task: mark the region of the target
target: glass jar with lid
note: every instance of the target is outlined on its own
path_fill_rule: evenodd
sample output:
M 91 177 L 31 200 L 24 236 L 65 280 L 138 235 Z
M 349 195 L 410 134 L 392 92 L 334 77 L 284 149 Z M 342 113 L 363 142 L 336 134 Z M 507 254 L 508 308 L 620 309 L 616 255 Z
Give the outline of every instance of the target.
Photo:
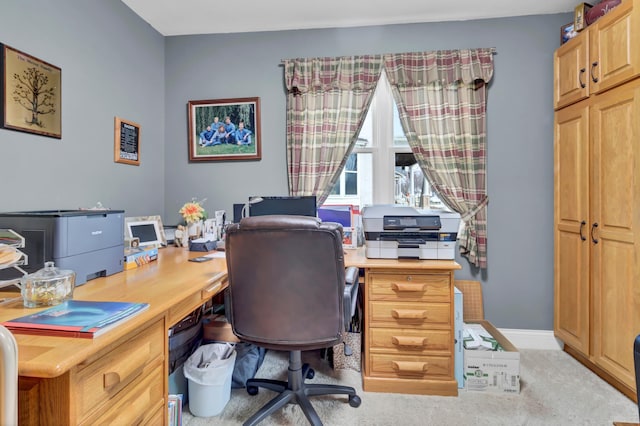
M 70 270 L 64 270 L 58 269 L 52 261 L 44 263 L 44 268 L 23 277 L 21 281 L 21 293 L 23 300 L 24 306 L 30 308 L 56 305 L 72 298 L 75 285 L 75 272 Z

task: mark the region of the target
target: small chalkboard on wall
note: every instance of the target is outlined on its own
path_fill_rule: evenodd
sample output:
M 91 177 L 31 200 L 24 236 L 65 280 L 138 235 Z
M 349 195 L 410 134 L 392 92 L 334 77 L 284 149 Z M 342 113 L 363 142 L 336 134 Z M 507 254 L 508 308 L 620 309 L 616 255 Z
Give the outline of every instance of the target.
M 134 122 L 115 117 L 114 159 L 115 162 L 139 166 L 140 164 L 140 143 L 141 129 L 140 125 Z

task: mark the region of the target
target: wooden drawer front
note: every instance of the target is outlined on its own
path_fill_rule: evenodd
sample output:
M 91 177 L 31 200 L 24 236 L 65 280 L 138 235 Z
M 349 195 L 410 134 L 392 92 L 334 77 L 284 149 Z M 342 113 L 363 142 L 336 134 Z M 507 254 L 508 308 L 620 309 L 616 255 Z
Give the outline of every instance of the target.
M 422 379 L 450 379 L 452 374 L 452 357 L 424 356 L 415 356 L 384 354 L 371 353 L 370 358 L 370 366 L 371 376 Z
M 142 378 L 127 388 L 122 396 L 116 404 L 109 405 L 106 412 L 99 412 L 97 418 L 94 416 L 83 423 L 89 425 L 131 425 L 148 424 L 151 419 L 157 416 L 158 410 L 162 410 L 164 406 L 163 383 L 163 370 L 162 363 L 158 363 L 158 365 Z M 160 422 L 155 424 L 162 424 L 162 417 L 160 417 Z
M 449 304 L 437 303 L 408 303 L 386 302 L 371 302 L 369 311 L 370 325 L 374 326 L 407 327 L 431 327 L 435 325 L 450 325 L 451 315 Z
M 201 291 L 201 303 L 204 303 L 220 292 L 220 289 L 227 283 L 220 280 L 219 280 Z
M 370 339 L 369 343 L 371 351 L 379 352 L 394 353 L 400 352 L 417 354 L 438 352 L 445 355 L 451 354 L 453 347 L 453 338 L 450 330 L 435 330 L 413 329 L 372 328 L 369 335 Z
M 164 348 L 164 332 L 163 321 L 159 321 L 134 337 L 103 356 L 79 372 L 75 380 L 76 386 L 74 393 L 77 403 L 77 412 L 78 418 L 82 418 L 90 411 L 105 401 L 110 399 L 136 378 L 141 375 L 146 366 L 158 359 L 163 360 Z
M 205 291 L 203 291 L 196 293 L 192 294 L 188 297 L 180 302 L 171 307 L 169 311 L 169 324 L 172 325 L 179 323 L 182 319 L 188 315 L 202 304 Z
M 450 278 L 448 274 L 406 274 L 371 274 L 371 278 L 369 286 L 369 295 L 372 300 L 415 301 L 423 300 L 437 302 L 449 302 L 451 298 L 450 283 Z

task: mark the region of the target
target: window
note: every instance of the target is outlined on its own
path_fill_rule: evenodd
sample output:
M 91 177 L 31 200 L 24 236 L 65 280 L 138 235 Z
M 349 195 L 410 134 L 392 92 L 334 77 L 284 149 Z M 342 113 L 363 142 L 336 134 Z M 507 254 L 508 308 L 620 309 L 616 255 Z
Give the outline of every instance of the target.
M 344 170 L 324 204 L 328 205 L 343 204 L 353 204 L 363 206 L 374 204 L 395 204 L 426 208 L 443 208 L 444 206 L 432 191 L 413 155 L 404 134 L 389 84 L 383 72 L 353 151 L 347 160 Z

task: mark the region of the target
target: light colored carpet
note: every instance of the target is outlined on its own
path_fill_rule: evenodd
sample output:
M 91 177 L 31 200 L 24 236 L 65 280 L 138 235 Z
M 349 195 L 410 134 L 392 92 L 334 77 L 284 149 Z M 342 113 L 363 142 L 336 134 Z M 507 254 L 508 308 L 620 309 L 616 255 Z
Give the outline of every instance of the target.
M 359 408 L 350 407 L 345 396 L 312 397 L 312 403 L 326 426 L 339 425 L 449 426 L 506 425 L 512 426 L 589 425 L 611 426 L 613 421 L 638 422 L 638 409 L 636 404 L 565 353 L 557 350 L 529 350 L 521 350 L 521 393 L 517 395 L 460 391 L 458 397 L 445 397 L 363 392 L 360 373 L 350 370 L 333 371 L 317 352 L 303 353 L 303 361 L 310 363 L 317 373 L 312 383 L 338 383 L 354 387 L 363 401 Z M 245 389 L 232 389 L 230 400 L 220 415 L 207 418 L 192 417 L 187 405 L 182 424 L 186 426 L 240 425 L 276 394 L 262 388 L 256 396 L 249 396 Z M 265 360 L 255 377 L 281 379 L 286 378 L 288 354 L 268 350 Z M 290 404 L 263 421 L 259 426 L 284 425 L 303 425 L 308 424 L 298 405 Z

